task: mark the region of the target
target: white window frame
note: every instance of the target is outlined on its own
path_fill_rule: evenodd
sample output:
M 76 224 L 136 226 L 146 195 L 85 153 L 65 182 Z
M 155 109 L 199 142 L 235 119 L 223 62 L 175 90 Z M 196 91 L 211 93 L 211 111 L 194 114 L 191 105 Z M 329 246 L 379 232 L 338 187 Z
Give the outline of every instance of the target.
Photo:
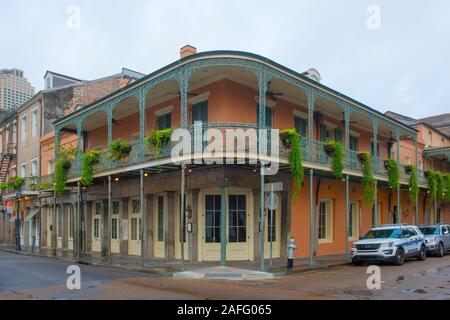
M 25 178 L 26 178 L 26 170 L 27 172 L 26 168 L 27 164 L 26 162 L 22 163 L 20 165 L 20 177 Z M 23 171 L 24 168 L 24 173 Z
M 26 142 L 27 128 L 27 115 L 25 114 L 21 116 L 21 142 L 24 143 Z
M 37 136 L 38 126 L 37 127 L 38 121 L 37 122 L 38 114 L 38 108 L 36 107 L 31 110 L 31 127 L 32 137 L 33 137 Z
M 318 239 L 319 244 L 332 243 L 333 241 L 333 200 L 331 199 L 320 199 L 319 204 L 319 216 L 320 214 L 320 203 L 325 202 L 327 210 L 326 215 L 326 238 L 320 239 Z
M 38 158 L 35 158 L 31 160 L 31 176 L 39 176 L 39 169 L 38 162 Z M 35 165 L 36 171 L 37 172 L 33 173 L 33 165 Z

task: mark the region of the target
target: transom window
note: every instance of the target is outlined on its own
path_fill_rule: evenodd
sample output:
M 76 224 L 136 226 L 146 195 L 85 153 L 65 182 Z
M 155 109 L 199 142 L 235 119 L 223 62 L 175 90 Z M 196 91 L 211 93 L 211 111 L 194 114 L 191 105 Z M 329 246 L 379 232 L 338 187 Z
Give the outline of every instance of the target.
M 102 211 L 102 203 L 100 202 L 96 202 L 95 205 L 95 214 L 97 215 L 101 215 Z
M 221 213 L 221 195 L 206 195 L 205 198 L 205 243 L 220 243 L 221 241 L 220 226 L 221 228 L 221 221 L 220 217 Z
M 136 199 L 135 199 L 133 200 L 132 201 L 132 213 L 135 214 L 140 213 L 140 200 Z
M 113 201 L 112 204 L 112 213 L 115 215 L 119 214 L 120 206 L 120 202 L 118 201 Z

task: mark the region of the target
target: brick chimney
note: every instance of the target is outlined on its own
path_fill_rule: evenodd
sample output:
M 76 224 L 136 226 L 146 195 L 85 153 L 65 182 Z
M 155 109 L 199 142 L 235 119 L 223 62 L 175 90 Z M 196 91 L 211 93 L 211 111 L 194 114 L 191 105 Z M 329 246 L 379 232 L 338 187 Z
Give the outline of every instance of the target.
M 184 45 L 180 50 L 180 59 L 184 58 L 193 54 L 195 54 L 197 53 L 197 49 L 194 47 L 190 45 Z

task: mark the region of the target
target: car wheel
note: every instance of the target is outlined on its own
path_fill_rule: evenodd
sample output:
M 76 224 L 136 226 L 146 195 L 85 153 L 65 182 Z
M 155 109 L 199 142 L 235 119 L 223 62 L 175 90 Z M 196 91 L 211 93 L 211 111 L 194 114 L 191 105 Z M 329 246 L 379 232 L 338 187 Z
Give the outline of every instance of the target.
M 423 245 L 422 244 L 420 251 L 420 252 L 417 257 L 418 262 L 419 261 L 423 261 L 426 260 L 426 247 Z
M 443 257 L 444 255 L 444 247 L 442 243 L 439 243 L 438 247 L 436 251 L 436 256 L 439 257 Z
M 396 253 L 395 255 L 395 259 L 394 264 L 399 266 L 404 264 L 405 258 L 405 253 L 403 249 L 402 248 L 398 248 Z
M 361 266 L 362 264 L 362 262 L 360 261 L 352 261 L 352 265 L 355 266 Z

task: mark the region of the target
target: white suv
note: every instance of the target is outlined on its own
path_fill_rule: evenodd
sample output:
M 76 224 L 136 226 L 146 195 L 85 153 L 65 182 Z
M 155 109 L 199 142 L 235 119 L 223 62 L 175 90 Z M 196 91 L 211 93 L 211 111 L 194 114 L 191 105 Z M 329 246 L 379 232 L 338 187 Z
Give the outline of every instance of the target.
M 400 224 L 395 225 L 385 225 L 371 229 L 361 240 L 354 242 L 351 252 L 352 264 L 358 265 L 364 262 L 384 262 L 393 263 L 397 265 L 402 265 L 406 258 L 415 257 L 420 261 L 426 260 L 426 252 L 425 237 L 418 227 L 412 225 Z

